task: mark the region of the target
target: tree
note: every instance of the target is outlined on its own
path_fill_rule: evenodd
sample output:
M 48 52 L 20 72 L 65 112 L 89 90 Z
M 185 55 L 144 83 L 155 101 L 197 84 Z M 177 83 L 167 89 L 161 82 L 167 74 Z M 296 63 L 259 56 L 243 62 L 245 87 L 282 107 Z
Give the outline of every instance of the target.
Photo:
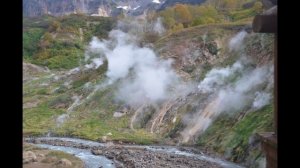
M 182 23 L 186 28 L 187 26 L 192 20 L 192 16 L 189 10 L 188 9 L 187 5 L 177 4 L 176 4 L 174 8 L 175 19 L 177 22 L 178 23 Z
M 199 10 L 199 6 L 193 5 L 188 5 L 188 7 L 187 5 L 188 9 L 190 12 L 192 16 L 192 20 L 195 18 L 200 16 Z
M 166 18 L 164 18 L 163 21 L 164 26 L 168 29 L 170 29 L 175 25 L 176 21 L 175 22 L 174 18 L 168 17 Z
M 50 24 L 49 29 L 50 32 L 59 31 L 61 26 L 61 25 L 58 21 L 54 21 Z
M 218 12 L 213 6 L 209 5 L 207 6 L 200 6 L 198 10 L 199 10 L 200 16 L 205 16 L 213 18 L 217 18 L 218 16 Z
M 50 34 L 52 33 L 46 32 L 43 37 L 43 40 L 48 41 L 52 41 L 53 39 L 52 35 Z
M 42 49 L 44 49 L 48 47 L 52 42 L 53 40 L 53 38 L 51 34 L 52 33 L 46 32 L 43 37 L 39 44 L 39 47 Z
M 204 6 L 200 6 L 195 9 L 198 12 L 193 12 L 197 14 L 197 15 L 193 21 L 192 22 L 192 26 L 194 26 L 204 24 L 216 23 L 216 22 L 220 21 L 220 17 L 217 10 L 213 6 L 209 5 L 202 5 Z
M 224 8 L 227 9 L 232 9 L 236 8 L 238 3 L 237 4 L 237 0 L 224 0 L 223 5 Z
M 253 8 L 256 13 L 258 13 L 262 12 L 263 6 L 262 2 L 258 2 L 260 1 L 256 2 L 255 1 Z
M 195 26 L 203 24 L 207 24 L 216 23 L 216 20 L 213 18 L 206 16 L 202 17 L 199 17 L 194 20 L 193 19 L 192 26 Z
M 172 28 L 172 30 L 173 32 L 178 31 L 183 29 L 184 27 L 182 23 L 177 23 L 179 24 L 175 24 Z

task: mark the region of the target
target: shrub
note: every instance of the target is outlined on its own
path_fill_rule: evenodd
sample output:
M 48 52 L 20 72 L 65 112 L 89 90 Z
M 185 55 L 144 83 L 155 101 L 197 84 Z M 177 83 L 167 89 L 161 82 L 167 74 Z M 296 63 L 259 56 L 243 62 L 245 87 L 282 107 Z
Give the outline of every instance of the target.
M 24 32 L 23 33 L 23 56 L 26 57 L 32 57 L 34 53 L 38 50 L 38 44 L 44 32 L 44 30 L 40 28 L 32 28 Z

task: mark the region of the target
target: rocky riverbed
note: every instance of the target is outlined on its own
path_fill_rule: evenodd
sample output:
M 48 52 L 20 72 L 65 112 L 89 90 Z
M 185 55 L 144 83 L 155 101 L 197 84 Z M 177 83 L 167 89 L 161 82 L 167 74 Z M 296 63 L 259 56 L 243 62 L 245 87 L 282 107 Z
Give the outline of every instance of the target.
M 154 151 L 150 151 L 146 148 L 143 149 L 139 148 L 130 148 L 130 149 L 123 147 L 115 146 L 110 147 L 102 149 L 92 149 L 92 153 L 96 155 L 103 155 L 110 159 L 114 160 L 118 168 L 124 167 L 137 168 L 161 168 L 166 167 L 173 168 L 200 167 L 219 168 L 223 167 L 215 163 L 204 160 L 199 159 L 195 157 L 191 157 L 182 155 L 166 153 Z
M 183 147 L 179 148 L 172 146 L 149 146 L 133 145 L 115 144 L 111 142 L 105 143 L 101 143 L 97 142 L 78 139 L 70 138 L 46 137 L 41 138 L 26 138 L 25 141 L 30 143 L 37 144 L 44 144 L 48 145 L 57 146 L 70 147 L 80 149 L 90 150 L 92 154 L 97 155 L 105 156 L 109 160 L 113 161 L 115 167 L 120 168 L 159 168 L 166 167 L 171 168 L 178 167 L 176 168 L 196 167 L 219 168 L 225 167 L 226 168 L 239 168 L 240 166 L 230 162 L 224 161 L 224 160 L 206 155 L 199 151 L 189 148 Z

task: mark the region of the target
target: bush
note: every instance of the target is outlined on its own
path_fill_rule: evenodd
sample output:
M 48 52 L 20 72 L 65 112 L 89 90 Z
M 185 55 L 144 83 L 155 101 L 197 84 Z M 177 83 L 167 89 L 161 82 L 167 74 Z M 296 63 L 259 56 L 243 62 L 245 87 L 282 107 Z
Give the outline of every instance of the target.
M 38 50 L 38 44 L 41 38 L 44 33 L 44 30 L 40 28 L 32 28 L 24 32 L 23 33 L 23 56 L 26 57 L 32 57 L 34 53 Z
M 176 24 L 172 27 L 172 31 L 175 32 L 183 29 L 184 28 L 183 24 L 179 23 L 177 24 Z
M 61 53 L 63 53 L 62 55 L 58 55 L 53 57 L 49 59 L 48 58 L 47 66 L 51 69 L 62 69 L 60 68 L 67 69 L 71 69 L 77 67 L 79 64 L 79 52 L 81 51 L 68 50 L 62 50 Z
M 194 21 L 193 19 L 192 26 L 195 26 L 205 24 L 211 24 L 216 22 L 215 19 L 214 19 L 210 17 L 198 17 L 200 18 L 196 18 Z
M 61 27 L 61 24 L 57 21 L 52 21 L 52 22 L 49 27 L 48 30 L 51 32 L 59 31 Z
M 78 28 L 76 29 L 83 27 L 85 27 L 86 23 L 86 17 L 84 15 L 80 15 L 73 14 L 66 16 L 65 16 L 60 19 L 60 20 L 62 27 L 69 27 Z
M 65 69 L 69 69 L 77 67 L 79 65 L 79 61 L 83 56 L 83 49 L 84 51 L 83 44 L 82 44 L 78 42 L 66 41 L 62 41 L 52 40 L 52 42 L 46 46 L 44 46 L 34 56 L 35 60 L 32 62 L 40 65 L 47 66 L 51 69 L 58 69 L 62 68 Z
M 37 92 L 37 94 L 43 95 L 47 95 L 48 94 L 47 89 L 39 89 Z
M 212 55 L 217 55 L 218 51 L 219 51 L 217 47 L 217 46 L 218 45 L 213 42 L 210 43 L 209 44 L 208 42 L 207 47 L 209 51 Z
M 100 21 L 100 23 L 96 25 L 94 30 L 93 32 L 94 36 L 96 36 L 100 38 L 106 38 L 108 34 L 108 32 L 112 30 L 114 24 L 112 20 L 110 19 L 102 19 L 104 20 Z

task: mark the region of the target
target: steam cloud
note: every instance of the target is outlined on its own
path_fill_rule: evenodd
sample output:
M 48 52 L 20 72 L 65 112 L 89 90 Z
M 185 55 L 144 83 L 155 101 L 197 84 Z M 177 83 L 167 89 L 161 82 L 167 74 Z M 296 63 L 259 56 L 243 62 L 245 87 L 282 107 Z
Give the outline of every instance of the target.
M 271 99 L 271 95 L 270 93 L 262 92 L 256 92 L 255 95 L 256 96 L 252 105 L 253 108 L 258 109 L 262 108 L 263 107 L 268 104 L 269 104 L 269 103 Z
M 241 47 L 243 43 L 242 43 L 247 34 L 247 32 L 243 30 L 244 31 L 239 32 L 235 37 L 230 40 L 229 45 L 230 50 L 237 50 L 241 48 L 239 47 Z
M 224 68 L 215 68 L 208 72 L 203 80 L 199 83 L 198 87 L 199 91 L 198 94 L 202 94 L 208 97 L 203 106 L 199 108 L 197 113 L 186 115 L 183 121 L 187 126 L 181 133 L 183 138 L 183 142 L 187 142 L 198 135 L 205 130 L 220 113 L 226 112 L 230 113 L 248 109 L 256 110 L 261 108 L 270 103 L 272 96 L 270 93 L 272 89 L 273 79 L 273 65 L 268 64 L 260 67 L 255 67 L 250 58 L 243 56 L 232 65 Z M 242 31 L 232 38 L 228 46 L 236 51 L 240 49 L 242 41 L 246 36 L 246 32 Z
M 110 32 L 108 41 L 101 41 L 94 37 L 89 47 L 98 52 L 100 56 L 99 60 L 104 58 L 100 57 L 104 55 L 108 62 L 108 69 L 106 74 L 108 78 L 108 83 L 110 84 L 118 82 L 119 86 L 117 92 L 116 90 L 117 99 L 125 102 L 131 105 L 139 105 L 146 102 L 153 103 L 166 99 L 170 94 L 170 89 L 174 84 L 178 83 L 179 79 L 171 66 L 172 60 L 160 60 L 150 48 L 139 48 L 135 42 L 134 37 L 132 38 L 130 34 L 125 33 L 119 30 L 114 30 Z
M 267 65 L 256 68 L 250 66 L 249 61 L 245 59 L 241 59 L 232 65 L 224 68 L 214 69 L 207 73 L 205 78 L 198 86 L 199 94 L 203 94 L 208 95 L 207 101 L 204 106 L 201 107 L 196 114 L 185 116 L 184 121 L 182 121 L 188 125 L 181 133 L 184 142 L 188 142 L 193 137 L 205 131 L 212 122 L 219 114 L 224 112 L 231 113 L 252 108 L 255 110 L 259 109 L 270 103 L 271 97 L 270 88 L 264 89 L 269 82 L 274 79 L 269 78 L 273 73 L 273 66 Z
M 161 35 L 166 31 L 162 24 L 161 18 L 157 18 L 156 22 L 154 23 L 154 27 L 153 28 L 154 32 L 159 33 L 157 34 Z
M 143 33 L 155 33 L 159 35 L 163 35 L 166 31 L 164 27 L 163 26 L 162 21 L 160 17 L 159 17 L 152 21 L 145 18 L 138 18 L 140 19 L 132 18 L 128 18 L 122 21 L 119 21 L 117 25 L 118 29 L 128 33 L 131 34 L 139 35 L 143 35 Z M 133 38 L 138 39 L 137 35 L 133 37 L 130 38 Z
M 89 65 L 97 68 L 102 65 L 105 58 L 108 63 L 108 69 L 106 73 L 108 80 L 103 83 L 110 84 L 115 84 L 118 86 L 115 92 L 116 99 L 125 102 L 130 105 L 137 107 L 146 103 L 150 104 L 160 102 L 173 97 L 175 91 L 183 92 L 187 90 L 187 85 L 182 85 L 180 79 L 171 66 L 173 60 L 160 60 L 152 49 L 145 47 L 139 47 L 137 37 L 129 33 L 131 32 L 126 33 L 120 30 L 114 30 L 109 33 L 109 40 L 100 40 L 94 37 L 89 46 L 89 50 L 86 54 L 86 60 L 91 62 Z M 272 96 L 270 92 L 272 88 L 270 84 L 273 80 L 273 65 L 266 65 L 259 67 L 255 67 L 251 60 L 245 56 L 243 56 L 232 65 L 224 68 L 215 68 L 208 72 L 205 77 L 198 85 L 198 94 L 202 94 L 208 97 L 195 114 L 189 114 L 184 117 L 183 121 L 188 126 L 180 133 L 183 137 L 183 142 L 187 142 L 192 138 L 204 131 L 220 113 L 227 112 L 229 113 L 243 110 L 256 109 L 261 108 L 270 103 Z M 242 48 L 242 43 L 247 34 L 244 30 L 230 40 L 229 46 L 230 50 L 238 51 Z M 156 25 L 155 23 L 152 30 L 158 33 L 163 32 L 159 25 L 159 18 Z M 128 24 L 119 24 L 124 30 Z
M 241 110 L 252 102 L 254 102 L 252 106 L 259 107 L 263 107 L 263 106 L 268 104 L 270 99 L 269 97 L 263 94 L 264 98 L 258 97 L 261 95 L 258 91 L 267 84 L 268 80 L 268 77 L 272 75 L 269 66 L 271 65 L 268 65 L 261 67 L 251 70 L 245 70 L 240 78 L 238 78 L 236 82 L 232 85 L 231 84 L 223 86 L 224 87 L 219 88 L 219 92 L 217 96 L 221 103 L 218 106 L 218 112 L 224 111 L 228 112 Z M 256 100 L 255 102 L 255 98 L 256 96 Z

